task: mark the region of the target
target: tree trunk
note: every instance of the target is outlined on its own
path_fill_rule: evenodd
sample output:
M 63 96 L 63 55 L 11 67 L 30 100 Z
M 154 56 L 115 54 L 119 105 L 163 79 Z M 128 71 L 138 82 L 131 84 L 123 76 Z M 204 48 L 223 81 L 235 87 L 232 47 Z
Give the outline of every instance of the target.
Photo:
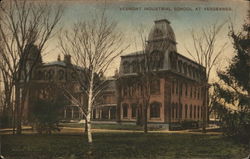
M 147 133 L 148 132 L 147 119 L 147 104 L 144 104 L 144 133 Z
M 20 99 L 20 89 L 16 86 L 15 85 L 16 92 L 15 90 L 16 94 L 15 96 L 16 100 L 15 104 L 16 106 L 16 127 L 17 129 L 16 134 L 21 134 L 22 132 L 21 128 L 22 124 L 20 123 L 22 123 L 21 114 Z
M 86 116 L 85 119 L 85 130 L 84 131 L 87 135 L 88 129 L 88 123 L 87 125 L 88 122 Z
M 203 120 L 202 125 L 202 132 L 205 133 L 206 133 L 206 124 L 207 126 L 206 120 L 207 116 L 206 118 L 207 114 L 206 111 L 207 113 L 206 109 L 207 111 L 207 88 L 205 85 L 204 90 L 204 97 L 203 102 L 202 117 Z
M 91 113 L 93 101 L 92 103 L 93 98 L 92 100 L 93 96 L 93 91 L 94 73 L 92 70 L 91 74 L 90 83 L 89 89 L 88 102 L 88 110 L 86 120 L 87 118 L 87 129 L 88 143 L 91 145 L 93 141 L 92 137 L 91 126 Z
M 16 129 L 16 110 L 17 109 L 13 108 L 12 117 L 12 133 L 14 136 Z

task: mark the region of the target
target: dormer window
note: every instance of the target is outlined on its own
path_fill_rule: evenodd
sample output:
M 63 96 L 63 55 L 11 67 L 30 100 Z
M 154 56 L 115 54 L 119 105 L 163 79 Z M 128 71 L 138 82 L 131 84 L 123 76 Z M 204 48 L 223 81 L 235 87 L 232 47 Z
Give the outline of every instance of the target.
M 154 34 L 153 32 L 153 37 L 156 38 L 162 37 L 163 36 L 163 32 L 159 29 L 155 29 Z
M 129 62 L 125 61 L 123 64 L 124 73 L 129 73 L 130 71 L 130 69 Z

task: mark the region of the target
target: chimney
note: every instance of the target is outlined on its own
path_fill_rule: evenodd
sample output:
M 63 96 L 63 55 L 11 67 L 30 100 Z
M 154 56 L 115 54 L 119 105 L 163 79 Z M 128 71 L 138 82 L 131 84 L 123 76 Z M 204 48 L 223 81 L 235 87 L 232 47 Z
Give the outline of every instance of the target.
M 71 55 L 66 54 L 65 56 L 64 54 L 64 62 L 67 64 L 71 64 Z

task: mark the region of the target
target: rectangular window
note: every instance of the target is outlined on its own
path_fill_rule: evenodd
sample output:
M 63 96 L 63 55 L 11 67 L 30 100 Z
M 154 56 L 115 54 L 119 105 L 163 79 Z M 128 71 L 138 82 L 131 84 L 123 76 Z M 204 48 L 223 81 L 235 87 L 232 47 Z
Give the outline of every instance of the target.
M 174 80 L 172 83 L 172 94 L 174 94 L 175 86 Z
M 182 91 L 183 85 L 184 84 L 180 83 L 180 96 L 182 96 Z
M 160 116 L 160 110 L 161 104 L 156 102 L 154 104 L 153 102 L 150 106 L 150 117 L 153 118 L 159 118 Z
M 187 97 L 188 93 L 188 86 L 186 82 L 185 87 L 185 94 Z
M 176 85 L 176 95 L 178 95 L 178 88 L 179 90 L 178 86 L 179 88 L 178 82 L 177 80 Z
M 127 118 L 128 116 L 128 105 L 127 104 L 123 104 L 123 118 Z
M 160 94 L 160 80 L 155 80 L 151 82 L 150 85 L 150 93 L 153 94 Z
M 194 111 L 192 109 L 192 105 L 190 105 L 190 117 L 192 120 L 193 116 L 192 117 L 193 113 L 192 111 Z
M 192 94 L 193 90 L 192 89 L 192 85 L 190 88 L 190 96 L 192 99 Z
M 196 87 L 194 87 L 194 98 L 196 98 Z
M 187 120 L 188 112 L 188 107 L 189 106 L 185 105 L 185 117 Z
M 132 109 L 132 118 L 135 118 L 136 117 L 137 105 L 135 104 L 133 104 L 131 105 Z

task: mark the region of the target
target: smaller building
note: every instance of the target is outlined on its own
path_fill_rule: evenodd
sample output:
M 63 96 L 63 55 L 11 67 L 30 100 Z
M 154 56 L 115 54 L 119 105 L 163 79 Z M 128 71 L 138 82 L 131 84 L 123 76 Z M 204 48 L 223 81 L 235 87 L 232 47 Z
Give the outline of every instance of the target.
M 113 77 L 109 77 L 111 78 L 106 78 L 102 80 L 106 83 L 105 84 L 104 88 L 98 97 L 95 103 L 92 113 L 92 119 L 95 120 L 111 120 L 115 121 L 116 119 L 116 112 L 117 104 L 116 83 L 116 79 Z

